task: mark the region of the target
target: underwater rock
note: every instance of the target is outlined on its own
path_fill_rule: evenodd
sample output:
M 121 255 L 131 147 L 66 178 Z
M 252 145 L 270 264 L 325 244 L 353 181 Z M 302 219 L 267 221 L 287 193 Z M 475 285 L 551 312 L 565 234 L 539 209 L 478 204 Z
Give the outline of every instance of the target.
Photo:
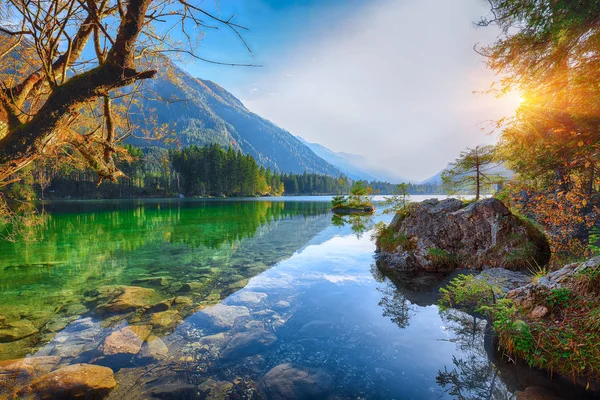
M 272 345 L 277 341 L 277 337 L 264 329 L 255 329 L 250 331 L 238 333 L 231 339 L 221 354 L 221 359 L 226 360 L 233 360 L 238 358 L 251 356 L 262 352 Z
M 95 365 L 85 364 L 74 364 L 46 374 L 35 380 L 28 386 L 20 390 L 17 395 L 26 399 L 32 398 L 45 400 L 46 399 L 103 399 L 116 385 L 113 372 L 110 368 Z
M 5 323 L 4 327 L 0 329 L 0 343 L 4 343 L 13 342 L 27 337 L 39 332 L 39 331 L 30 321 L 26 320 L 18 320 L 7 323 Z
M 152 326 L 158 330 L 163 330 L 174 327 L 182 321 L 181 317 L 176 310 L 169 310 L 152 314 L 152 316 L 149 322 Z
M 273 308 L 280 309 L 286 309 L 290 307 L 291 305 L 289 301 L 283 300 L 281 300 L 274 304 Z
M 185 296 L 176 296 L 173 302 L 175 305 L 190 306 L 193 304 L 193 300 L 189 297 Z
M 259 391 L 266 400 L 310 399 L 326 398 L 331 391 L 331 379 L 329 375 L 322 371 L 317 369 L 303 367 L 289 363 L 285 363 L 277 366 L 272 369 L 263 377 L 258 386 Z
M 150 335 L 147 340 L 143 345 L 139 353 L 137 354 L 136 359 L 141 362 L 153 362 L 157 361 L 164 360 L 168 357 L 168 348 L 161 339 L 154 335 Z
M 105 356 L 119 355 L 124 354 L 135 355 L 140 351 L 144 342 L 148 337 L 152 330 L 152 326 L 142 325 L 136 326 L 127 326 L 117 331 L 111 333 L 104 341 L 102 351 Z
M 198 389 L 195 385 L 183 383 L 169 383 L 153 388 L 146 392 L 151 398 L 155 398 L 165 400 L 172 400 L 195 399 L 199 399 L 198 393 Z
M 161 300 L 159 295 L 152 289 L 134 286 L 105 286 L 98 289 L 98 298 L 103 302 L 95 308 L 101 316 L 108 313 L 120 314 L 149 307 L 156 304 Z
M 249 317 L 250 313 L 247 307 L 243 306 L 229 306 L 221 304 L 216 304 L 216 305 L 208 307 L 198 312 L 194 317 L 207 322 L 214 327 L 220 329 L 231 329 L 239 318 L 245 317 Z
M 145 277 L 147 278 L 142 278 L 134 280 L 131 283 L 134 285 L 140 285 L 157 286 L 159 287 L 168 285 L 168 278 L 164 277 Z
M 168 299 L 163 301 L 162 301 L 150 307 L 145 311 L 147 314 L 161 312 L 169 310 L 173 301 L 173 299 Z
M 182 293 L 193 292 L 198 291 L 202 289 L 206 286 L 205 283 L 197 281 L 194 281 L 183 284 L 179 289 L 178 292 Z
M 198 388 L 206 400 L 219 400 L 228 398 L 228 393 L 233 387 L 233 383 L 226 381 L 216 381 L 212 379 L 208 379 L 199 385 Z
M 19 359 L 0 361 L 0 399 L 6 391 L 12 392 L 28 383 L 35 377 L 51 372 L 57 366 L 61 359 L 60 357 L 44 356 L 39 357 L 32 357 Z
M 266 298 L 267 294 L 259 292 L 246 291 L 242 291 L 235 294 L 229 301 L 234 304 L 258 304 Z

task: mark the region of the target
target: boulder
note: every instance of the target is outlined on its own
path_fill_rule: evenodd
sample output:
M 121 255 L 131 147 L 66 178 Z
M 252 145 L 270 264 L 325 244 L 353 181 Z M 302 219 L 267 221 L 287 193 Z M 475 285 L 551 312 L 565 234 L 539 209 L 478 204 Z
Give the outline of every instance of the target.
M 257 354 L 262 352 L 272 345 L 277 341 L 277 337 L 264 329 L 255 329 L 250 331 L 238 333 L 231 339 L 221 354 L 221 360 L 232 360 Z
M 550 257 L 550 248 L 547 240 L 543 233 L 530 223 L 512 214 L 502 202 L 492 197 L 468 205 L 457 199 L 436 200 L 432 199 L 413 204 L 396 215 L 388 228 L 394 235 L 396 248 L 383 250 L 381 246 L 382 240 L 378 237 L 377 244 L 380 263 L 392 268 L 403 270 L 420 270 L 432 272 L 466 268 L 479 270 L 489 268 L 501 267 L 513 270 L 527 269 L 531 265 L 546 265 Z
M 17 394 L 20 398 L 30 399 L 101 399 L 105 397 L 116 385 L 113 372 L 110 368 L 94 365 L 86 364 L 74 364 L 49 373 L 40 377 L 35 380 L 28 386 L 20 390 Z
M 108 313 L 120 314 L 147 308 L 156 304 L 161 300 L 159 295 L 152 289 L 134 286 L 105 286 L 98 289 L 97 296 L 101 303 L 95 308 L 101 316 Z
M 289 363 L 285 363 L 277 366 L 272 369 L 263 377 L 257 388 L 265 400 L 310 399 L 322 399 L 327 397 L 331 391 L 331 379 L 329 375 L 322 371 L 317 369 L 303 367 Z
M 145 325 L 140 325 L 138 326 L 127 326 L 119 330 L 114 332 L 107 336 L 104 342 L 102 351 L 105 356 L 122 355 L 135 355 L 140 351 L 144 342 L 150 334 L 152 327 Z

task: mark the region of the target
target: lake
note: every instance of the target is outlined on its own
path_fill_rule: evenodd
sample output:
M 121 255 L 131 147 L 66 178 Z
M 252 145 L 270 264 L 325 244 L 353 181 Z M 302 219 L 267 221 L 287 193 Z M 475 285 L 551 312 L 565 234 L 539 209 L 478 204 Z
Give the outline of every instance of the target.
M 392 281 L 377 269 L 370 229 L 378 221 L 390 222 L 390 215 L 377 215 L 372 218 L 333 218 L 328 197 L 296 197 L 292 198 L 57 202 L 42 204 L 44 220 L 36 241 L 0 243 L 0 361 L 25 357 L 44 357 L 48 370 L 75 363 L 92 363 L 113 368 L 118 385 L 107 397 L 116 399 L 169 398 L 167 393 L 180 398 L 259 398 L 259 393 L 274 399 L 291 394 L 299 398 L 366 399 L 378 398 L 409 399 L 510 399 L 514 391 L 533 385 L 549 387 L 569 397 L 575 393 L 568 382 L 549 382 L 544 374 L 498 358 L 484 320 L 454 311 L 441 312 L 436 305 L 438 288 L 451 279 Z M 0 397 L 19 384 L 0 373 Z

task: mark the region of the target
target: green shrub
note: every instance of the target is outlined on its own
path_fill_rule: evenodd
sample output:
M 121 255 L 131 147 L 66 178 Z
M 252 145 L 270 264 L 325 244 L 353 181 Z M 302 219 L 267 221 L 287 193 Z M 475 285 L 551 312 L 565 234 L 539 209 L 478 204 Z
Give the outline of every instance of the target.
M 465 275 L 461 274 L 450 282 L 446 287 L 440 289 L 440 293 L 441 297 L 438 303 L 442 309 L 454 308 L 469 312 L 482 312 L 484 307 L 494 305 L 496 298 L 502 294 L 501 290 L 497 287 L 477 278 L 475 275 Z
M 387 225 L 383 222 L 376 224 L 373 236 L 376 242 L 377 247 L 386 252 L 392 252 L 396 250 L 398 246 L 401 246 L 403 250 L 414 250 L 414 246 L 412 245 L 409 237 L 400 232 L 396 232 L 393 227 Z
M 455 266 L 459 263 L 456 255 L 442 249 L 433 247 L 435 248 L 429 248 L 427 252 L 427 256 L 430 261 L 435 265 L 447 267 Z

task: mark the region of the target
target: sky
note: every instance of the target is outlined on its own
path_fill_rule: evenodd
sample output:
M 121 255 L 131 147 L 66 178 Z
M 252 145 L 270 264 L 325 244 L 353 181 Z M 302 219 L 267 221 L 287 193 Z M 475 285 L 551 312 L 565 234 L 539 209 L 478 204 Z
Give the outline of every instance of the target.
M 486 0 L 231 0 L 212 1 L 206 0 L 204 4 L 226 19 L 235 14 L 234 21 L 249 28 L 242 33 L 252 51 L 251 55 L 234 33 L 226 30 L 207 31 L 198 51 L 201 56 L 222 62 L 251 63 L 258 67 L 228 67 L 188 61 L 183 66 L 194 76 L 215 81 L 240 99 L 252 111 L 310 142 L 317 142 L 337 152 L 346 152 L 364 156 L 373 167 L 416 181 L 425 179 L 441 170 L 466 147 L 492 143 L 497 139 L 490 133 L 493 121 L 513 113 L 518 104 L 518 96 L 514 94 L 499 99 L 485 92 L 497 78 L 484 64 L 484 58 L 473 50 L 473 45 L 492 43 L 498 33 L 494 28 L 476 28 L 473 23 L 489 12 Z

